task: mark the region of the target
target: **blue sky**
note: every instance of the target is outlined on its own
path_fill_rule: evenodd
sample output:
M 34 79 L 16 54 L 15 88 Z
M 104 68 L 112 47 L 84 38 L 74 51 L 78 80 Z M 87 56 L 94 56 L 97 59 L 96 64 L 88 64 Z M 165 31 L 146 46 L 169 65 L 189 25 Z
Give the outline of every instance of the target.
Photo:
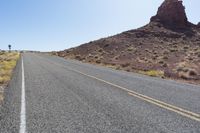
M 0 0 L 0 49 L 7 49 L 8 44 L 12 45 L 13 49 L 22 50 L 38 50 L 43 51 L 62 50 L 67 48 L 74 47 L 87 42 L 119 33 L 128 30 L 138 28 L 148 23 L 151 16 L 155 15 L 159 6 L 164 0 L 97 0 Z M 198 0 L 185 0 L 184 3 L 188 18 L 191 22 L 196 23 L 200 22 L 200 7 L 199 9 L 200 1 Z

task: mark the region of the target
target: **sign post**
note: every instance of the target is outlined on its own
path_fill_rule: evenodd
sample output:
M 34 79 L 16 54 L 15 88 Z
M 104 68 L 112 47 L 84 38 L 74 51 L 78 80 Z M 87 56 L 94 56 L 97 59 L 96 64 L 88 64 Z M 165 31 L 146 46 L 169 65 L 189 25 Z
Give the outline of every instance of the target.
M 9 51 L 10 53 L 11 51 L 11 45 L 10 44 L 8 45 Z

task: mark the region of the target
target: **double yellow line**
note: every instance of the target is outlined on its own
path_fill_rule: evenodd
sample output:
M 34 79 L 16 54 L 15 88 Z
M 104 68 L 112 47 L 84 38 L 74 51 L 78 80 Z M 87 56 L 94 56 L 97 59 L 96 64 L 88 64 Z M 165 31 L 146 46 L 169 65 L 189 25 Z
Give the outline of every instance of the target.
M 200 122 L 200 114 L 195 113 L 181 108 L 167 103 L 161 101 L 147 96 L 136 92 L 120 86 L 109 82 L 102 79 L 98 78 L 94 76 L 89 75 L 77 70 L 72 69 L 67 67 L 67 69 L 71 70 L 72 71 L 83 75 L 94 79 L 105 83 L 120 89 L 125 91 L 128 92 L 129 95 L 136 97 L 142 100 L 158 106 L 165 109 L 172 111 L 181 115 L 189 118 Z
M 80 74 L 85 76 L 99 81 L 107 84 L 120 89 L 126 92 L 131 96 L 137 97 L 137 98 L 152 104 L 156 105 L 160 107 L 168 110 L 174 112 L 183 116 L 199 122 L 200 122 L 200 114 L 195 113 L 184 109 L 170 104 L 164 102 L 150 97 L 136 92 L 128 89 L 126 88 L 112 83 L 96 77 L 94 76 L 89 75 L 77 70 L 67 67 L 51 61 L 46 59 L 44 59 L 54 64 L 65 68 L 76 73 Z

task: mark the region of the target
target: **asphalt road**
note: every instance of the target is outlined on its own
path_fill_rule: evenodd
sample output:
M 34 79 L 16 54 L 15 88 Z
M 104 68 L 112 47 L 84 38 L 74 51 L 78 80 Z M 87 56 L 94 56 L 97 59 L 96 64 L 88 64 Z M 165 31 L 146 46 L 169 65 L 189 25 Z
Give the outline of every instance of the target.
M 0 109 L 0 133 L 88 133 L 200 133 L 200 86 L 178 83 L 173 81 L 154 78 L 142 75 L 113 70 L 112 69 L 86 64 L 71 60 L 66 60 L 58 57 L 38 54 L 25 53 L 18 63 L 11 81 L 6 90 L 5 102 Z

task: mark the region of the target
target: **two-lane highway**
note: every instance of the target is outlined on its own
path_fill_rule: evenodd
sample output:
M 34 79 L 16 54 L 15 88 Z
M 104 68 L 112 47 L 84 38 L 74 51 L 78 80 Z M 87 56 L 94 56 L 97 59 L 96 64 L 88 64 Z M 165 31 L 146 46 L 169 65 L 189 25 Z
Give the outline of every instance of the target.
M 39 54 L 24 53 L 18 63 L 13 77 L 6 91 L 5 103 L 1 109 L 0 120 L 0 133 L 7 133 L 81 133 L 166 133 L 200 133 L 200 86 L 179 83 L 172 81 L 148 77 L 142 75 L 113 70 L 112 69 L 86 64 L 71 60 L 66 60 L 58 57 Z

